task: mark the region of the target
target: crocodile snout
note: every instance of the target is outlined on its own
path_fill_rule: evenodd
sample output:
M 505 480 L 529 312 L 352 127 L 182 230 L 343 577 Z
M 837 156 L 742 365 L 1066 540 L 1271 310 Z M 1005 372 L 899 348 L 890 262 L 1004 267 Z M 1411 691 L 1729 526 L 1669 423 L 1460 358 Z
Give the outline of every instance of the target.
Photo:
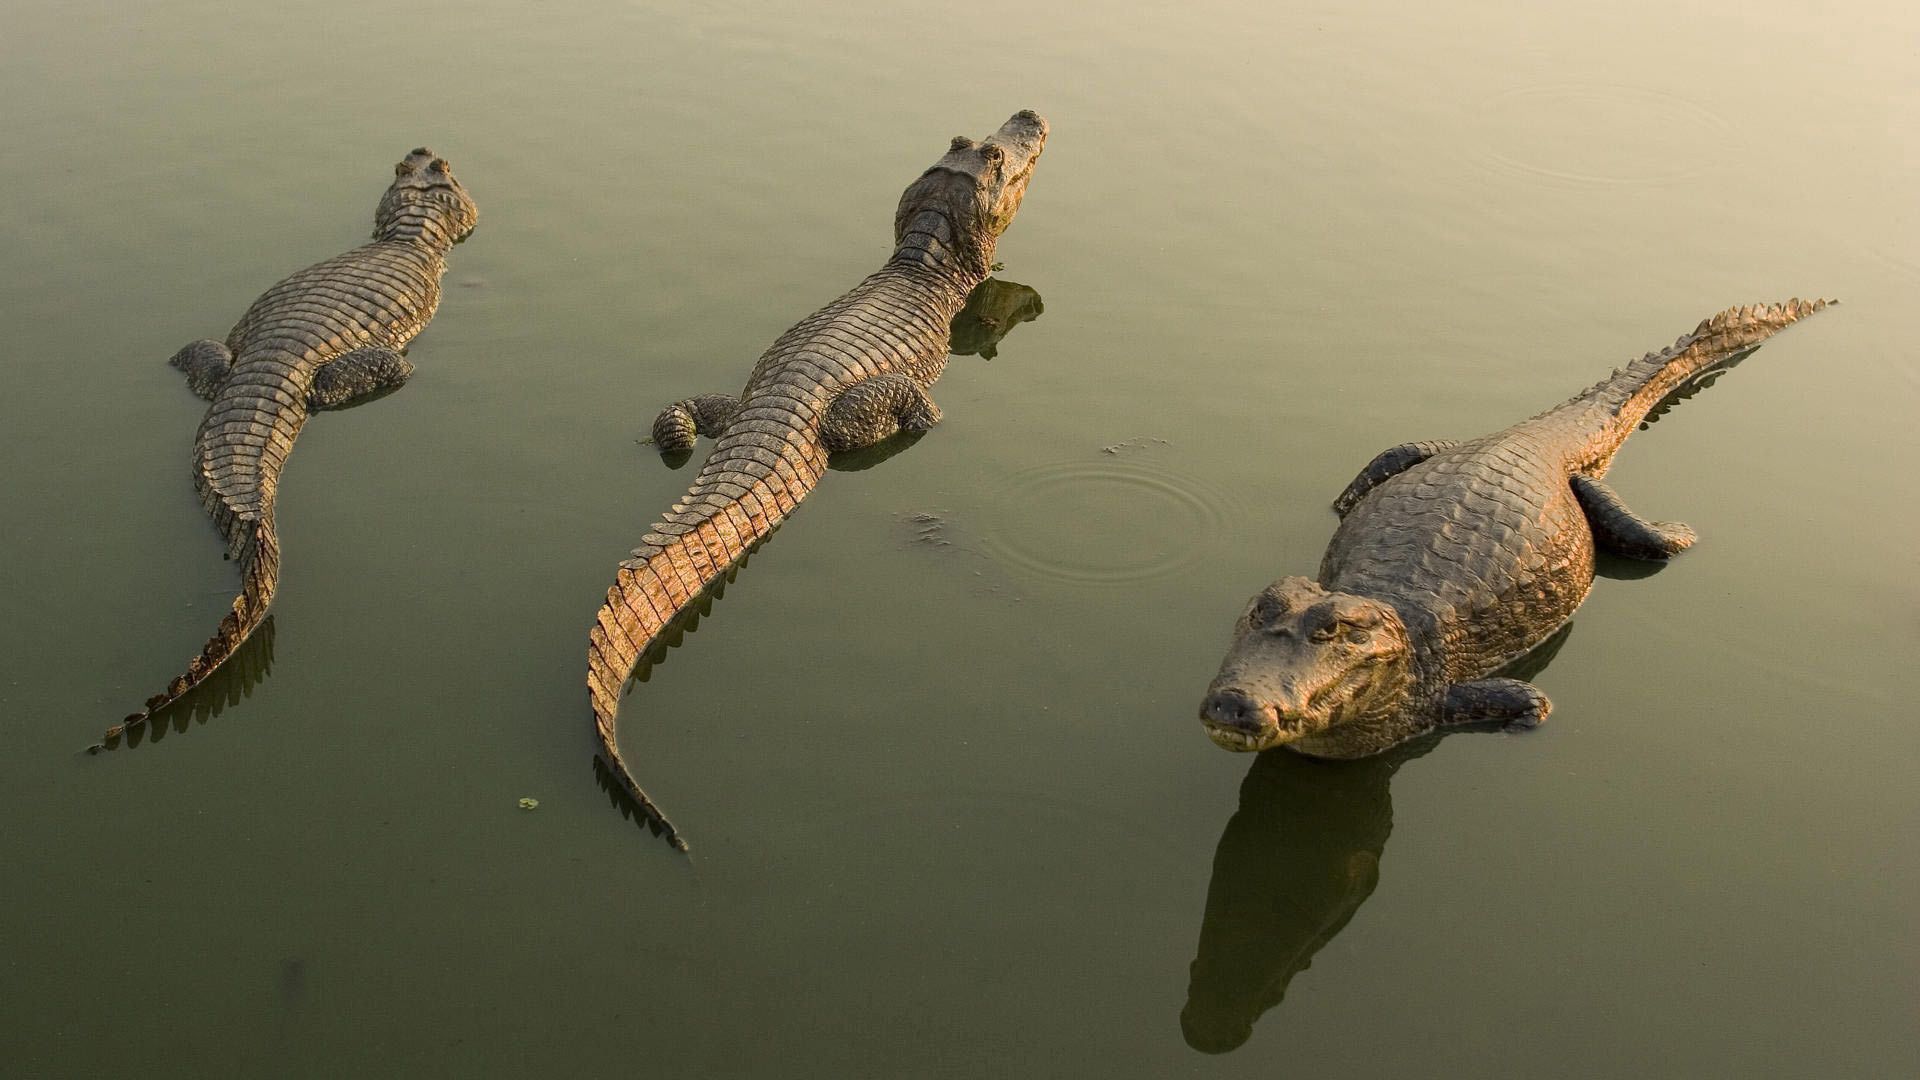
M 1238 750 L 1257 750 L 1269 743 L 1277 729 L 1277 719 L 1272 710 L 1238 688 L 1228 686 L 1211 690 L 1200 707 L 1200 717 L 1211 738 L 1224 748 Z

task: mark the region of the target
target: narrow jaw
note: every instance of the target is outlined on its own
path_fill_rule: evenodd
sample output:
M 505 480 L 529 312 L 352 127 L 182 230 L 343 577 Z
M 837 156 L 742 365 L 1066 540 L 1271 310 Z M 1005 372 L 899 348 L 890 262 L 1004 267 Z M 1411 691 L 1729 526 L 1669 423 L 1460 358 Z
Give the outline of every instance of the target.
M 1044 148 L 1050 129 L 1046 121 L 1032 110 L 1023 110 L 1007 120 L 987 141 L 998 145 L 1007 153 L 1014 174 L 1023 178 L 1030 174 Z
M 1220 726 L 1203 721 L 1208 736 L 1213 743 L 1223 749 L 1236 752 L 1259 752 L 1280 744 L 1282 740 L 1277 729 L 1258 733 Z
M 1211 690 L 1201 705 L 1199 717 L 1209 738 L 1221 748 L 1238 752 L 1258 752 L 1290 740 L 1288 728 L 1282 724 L 1279 710 L 1271 703 L 1261 702 L 1237 687 L 1225 686 Z

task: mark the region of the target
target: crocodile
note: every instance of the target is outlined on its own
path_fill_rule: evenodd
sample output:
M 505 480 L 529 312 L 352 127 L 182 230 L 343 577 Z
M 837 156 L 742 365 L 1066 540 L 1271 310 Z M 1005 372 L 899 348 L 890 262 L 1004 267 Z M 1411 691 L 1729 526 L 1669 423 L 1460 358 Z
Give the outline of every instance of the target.
M 880 269 L 782 335 L 760 357 L 739 396 L 712 394 L 678 401 L 662 410 L 652 425 L 653 440 L 663 453 L 686 452 L 701 435 L 716 441 L 685 495 L 648 531 L 620 567 L 589 632 L 587 687 L 604 765 L 658 835 L 683 852 L 687 842 L 636 781 L 619 750 L 616 721 L 621 693 L 638 666 L 676 617 L 785 520 L 820 480 L 833 453 L 870 447 L 901 433 L 925 432 L 942 417 L 926 390 L 946 366 L 951 323 L 992 268 L 995 245 L 1018 211 L 1050 129 L 1038 114 L 1024 109 L 983 140 L 955 136 L 944 155 L 904 191 L 894 217 L 894 252 Z
M 1239 804 L 1218 841 L 1180 1023 L 1187 1045 L 1206 1054 L 1225 1054 L 1246 1042 L 1260 1016 L 1282 1003 L 1291 983 L 1348 924 L 1379 885 L 1385 848 L 1393 826 L 1391 783 L 1400 768 L 1436 748 L 1442 733 L 1437 731 L 1354 762 L 1320 760 L 1278 750 L 1256 755 L 1239 790 Z M 1500 673 L 1530 680 L 1549 664 L 1572 632 L 1571 624 Z
M 1696 534 L 1684 524 L 1649 521 L 1634 513 L 1602 479 L 1625 440 L 1669 399 L 1736 363 L 1780 330 L 1834 302 L 1798 300 L 1731 308 L 1704 320 L 1670 347 L 1641 357 L 1555 408 L 1499 432 L 1468 441 L 1412 441 L 1379 453 L 1333 502 L 1340 520 L 1315 579 L 1295 575 L 1277 580 L 1255 595 L 1233 628 L 1232 644 L 1198 711 L 1209 738 L 1230 751 L 1258 751 L 1279 745 L 1315 757 L 1347 759 L 1373 755 L 1437 728 L 1493 722 L 1512 728 L 1532 728 L 1547 718 L 1552 704 L 1538 686 L 1494 672 L 1544 641 L 1571 618 L 1592 587 L 1596 549 L 1633 559 L 1666 560 L 1693 544 Z
M 210 677 L 262 623 L 277 587 L 281 555 L 274 514 L 278 483 L 293 442 L 312 412 L 350 407 L 400 387 L 414 370 L 401 351 L 428 324 L 438 306 L 447 253 L 477 225 L 478 209 L 445 160 L 420 146 L 394 166 L 395 177 L 377 205 L 372 242 L 296 272 L 268 289 L 245 312 L 223 341 L 197 340 L 181 348 L 168 363 L 183 372 L 190 390 L 211 403 L 194 439 L 194 487 L 239 566 L 243 589 L 204 647 L 168 685 L 89 749 L 102 750 Z

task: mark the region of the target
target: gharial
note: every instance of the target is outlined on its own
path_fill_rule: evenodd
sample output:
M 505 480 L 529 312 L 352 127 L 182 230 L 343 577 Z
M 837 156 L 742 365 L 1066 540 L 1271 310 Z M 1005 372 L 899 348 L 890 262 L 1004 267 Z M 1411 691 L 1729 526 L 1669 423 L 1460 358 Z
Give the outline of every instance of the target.
M 447 253 L 477 225 L 478 209 L 445 160 L 421 146 L 402 159 L 375 212 L 373 242 L 296 272 L 259 296 L 222 341 L 191 341 L 170 359 L 195 393 L 212 402 L 194 438 L 194 485 L 241 570 L 242 590 L 206 645 L 168 685 L 90 749 L 103 749 L 199 684 L 233 654 L 264 620 L 279 577 L 280 547 L 274 521 L 277 485 L 294 440 L 312 412 L 355 405 L 404 384 L 414 369 L 400 351 L 428 324 L 438 306 Z
M 1342 519 L 1322 559 L 1317 579 L 1286 577 L 1261 590 L 1235 625 L 1232 644 L 1199 712 L 1212 741 L 1230 750 L 1256 751 L 1279 745 L 1319 758 L 1357 758 L 1377 753 L 1438 727 L 1486 721 L 1527 728 L 1547 718 L 1551 702 L 1530 682 L 1492 674 L 1540 644 L 1571 618 L 1592 587 L 1595 548 L 1636 559 L 1665 560 L 1691 545 L 1696 536 L 1686 525 L 1644 520 L 1601 480 L 1624 441 L 1665 399 L 1743 358 L 1773 334 L 1834 301 L 1795 301 L 1733 308 L 1710 317 L 1666 350 L 1646 355 L 1557 407 L 1500 432 L 1463 442 L 1413 442 L 1381 452 L 1339 495 L 1333 506 Z
M 686 450 L 701 435 L 718 440 L 688 489 L 623 562 L 590 631 L 586 682 L 602 755 L 614 779 L 668 843 L 684 851 L 687 843 L 634 779 L 619 750 L 615 723 L 621 694 L 640 661 L 672 622 L 787 517 L 822 478 L 830 453 L 872 446 L 902 431 L 925 431 L 942 417 L 926 391 L 945 368 L 951 322 L 990 270 L 997 241 L 1019 208 L 1049 133 L 1046 121 L 1029 109 L 1015 114 L 985 140 L 955 137 L 942 157 L 905 190 L 894 216 L 894 252 L 881 269 L 783 334 L 759 359 L 740 394 L 698 396 L 669 405 L 653 422 L 653 440 L 664 451 Z

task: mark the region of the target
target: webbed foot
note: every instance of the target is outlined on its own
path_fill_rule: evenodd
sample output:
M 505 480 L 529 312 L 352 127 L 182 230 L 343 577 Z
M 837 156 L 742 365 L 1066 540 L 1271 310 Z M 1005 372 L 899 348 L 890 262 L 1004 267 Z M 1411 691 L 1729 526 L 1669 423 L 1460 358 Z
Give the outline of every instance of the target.
M 1518 679 L 1494 677 L 1455 684 L 1449 687 L 1442 701 L 1440 723 L 1448 725 L 1498 723 L 1510 730 L 1532 729 L 1545 721 L 1551 712 L 1551 701 L 1537 686 Z
M 1602 550 L 1626 557 L 1645 560 L 1662 560 L 1670 558 L 1689 547 L 1696 541 L 1697 533 L 1683 523 L 1650 521 L 1639 516 L 1608 485 L 1597 479 L 1576 473 L 1570 479 L 1571 486 L 1586 515 L 1597 544 Z

